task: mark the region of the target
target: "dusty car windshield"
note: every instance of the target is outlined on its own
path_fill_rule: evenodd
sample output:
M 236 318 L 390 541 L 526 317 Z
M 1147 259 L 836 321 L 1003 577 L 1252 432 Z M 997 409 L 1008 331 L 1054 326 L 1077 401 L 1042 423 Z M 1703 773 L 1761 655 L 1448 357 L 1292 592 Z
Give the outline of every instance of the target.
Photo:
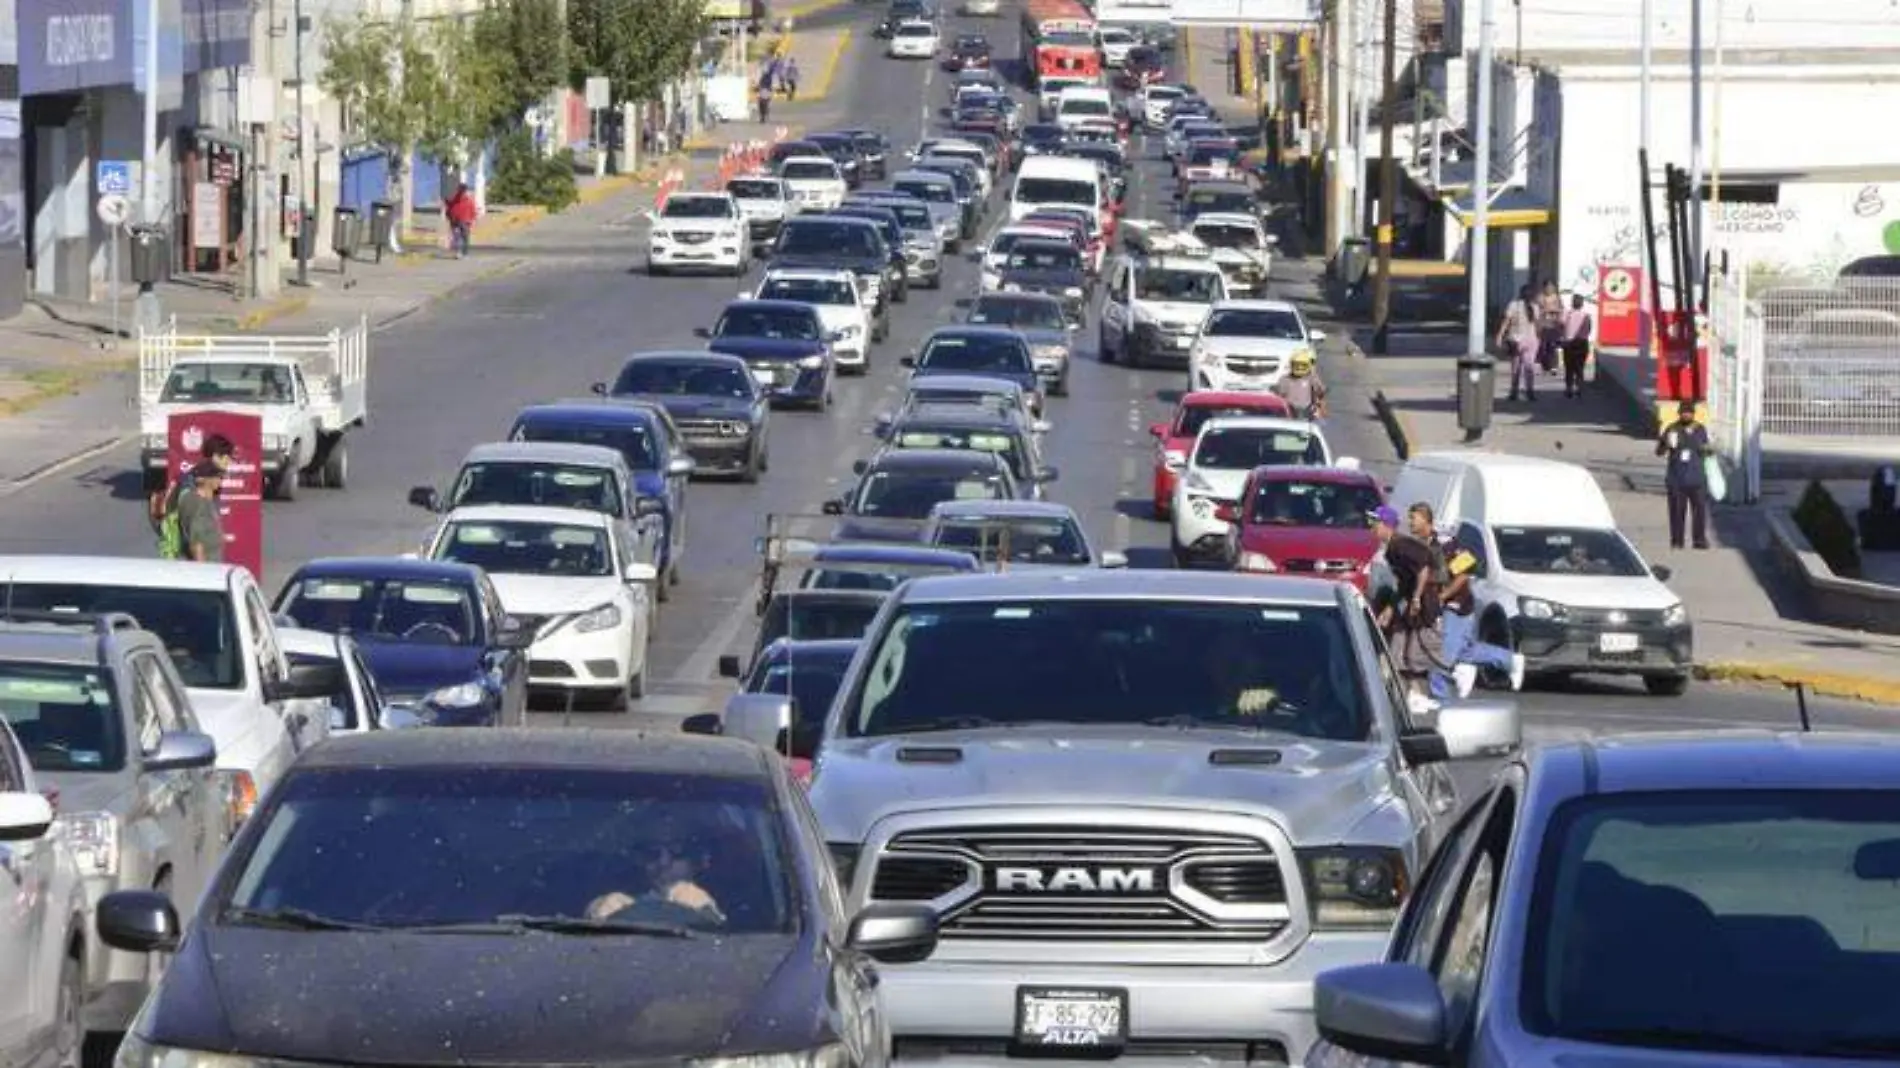
M 695 196 L 675 196 L 668 198 L 661 213 L 662 217 L 670 219 L 687 218 L 732 218 L 736 215 L 733 203 L 727 197 Z
M 1257 524 L 1345 529 L 1369 527 L 1368 515 L 1382 504 L 1378 490 L 1364 484 L 1321 481 L 1266 479 L 1258 486 L 1249 507 L 1248 521 Z
M 505 929 L 526 921 L 560 919 L 659 923 L 728 934 L 782 933 L 794 926 L 779 818 L 768 788 L 757 782 L 702 776 L 547 768 L 404 766 L 308 771 L 285 779 L 219 908 L 224 924 L 269 923 L 271 915 L 287 913 L 373 928 L 403 929 L 496 924 Z M 669 887 L 691 882 L 713 897 L 716 909 L 687 909 L 666 901 Z
M 450 496 L 450 508 L 472 505 L 524 505 L 579 509 L 614 516 L 621 516 L 623 505 L 613 471 L 607 468 L 530 462 L 478 462 L 465 465 Z
M 511 521 L 504 522 L 467 520 L 452 524 L 439 539 L 433 558 L 475 565 L 493 574 L 515 574 L 566 577 L 603 577 L 615 574 L 604 530 L 598 528 Z
M 1208 429 L 1202 434 L 1192 464 L 1201 468 L 1249 470 L 1264 465 L 1324 464 L 1325 458 L 1318 436 L 1296 431 L 1237 427 Z
M 1244 337 L 1294 341 L 1306 341 L 1306 333 L 1300 317 L 1293 311 L 1241 309 L 1220 309 L 1211 314 L 1202 332 L 1208 337 Z
M 1572 574 L 1588 576 L 1637 577 L 1647 574 L 1649 570 L 1615 531 L 1583 528 L 1495 527 L 1494 531 L 1503 568 L 1509 571 L 1531 574 Z
M 275 611 L 291 617 L 300 628 L 351 635 L 358 641 L 410 642 L 437 645 L 468 645 L 480 639 L 479 615 L 470 588 L 442 582 L 343 576 L 313 576 L 294 581 L 280 598 Z
M 1893 923 L 1896 883 L 1900 883 L 1900 792 L 1889 790 L 1757 790 L 1597 795 L 1574 800 L 1560 808 L 1543 836 L 1525 942 L 1521 999 L 1525 1028 L 1533 1034 L 1577 1042 L 1655 1049 L 1659 1032 L 1686 1063 L 1780 1062 L 1809 1057 L 1892 1063 L 1900 1042 L 1893 992 L 1900 987 L 1900 924 Z
M 612 390 L 613 395 L 707 396 L 737 398 L 751 398 L 750 376 L 740 367 L 699 362 L 677 362 L 642 360 L 630 363 L 624 367 Z
M 857 688 L 845 698 L 844 732 L 854 737 L 986 727 L 1044 724 L 1213 726 L 1357 742 L 1369 736 L 1369 717 L 1350 635 L 1337 609 L 1249 604 L 1041 599 L 906 604 L 884 632 Z
M 512 440 L 596 445 L 612 449 L 620 453 L 634 470 L 655 470 L 658 465 L 658 457 L 653 439 L 645 427 L 632 423 L 604 424 L 575 423 L 558 420 L 531 418 L 517 424 Z
M 241 363 L 220 361 L 211 363 L 182 362 L 175 365 L 159 398 L 161 403 L 191 403 L 290 404 L 294 399 L 292 372 L 287 366 L 271 363 Z
M 40 772 L 111 772 L 125 767 L 126 753 L 123 722 L 111 679 L 96 669 L 73 665 L 11 662 L 0 664 L 0 715 L 13 730 L 33 769 Z M 153 736 L 141 741 L 155 747 L 158 740 L 155 719 Z
M 859 500 L 858 513 L 865 516 L 902 519 L 924 519 L 937 503 L 948 500 L 998 500 L 1007 497 L 1001 477 L 973 473 L 874 472 L 867 480 Z
M 188 687 L 235 690 L 244 685 L 243 643 L 237 635 L 230 597 L 222 591 L 17 581 L 8 583 L 6 595 L 12 608 L 85 614 L 128 613 L 163 642 L 182 680 Z

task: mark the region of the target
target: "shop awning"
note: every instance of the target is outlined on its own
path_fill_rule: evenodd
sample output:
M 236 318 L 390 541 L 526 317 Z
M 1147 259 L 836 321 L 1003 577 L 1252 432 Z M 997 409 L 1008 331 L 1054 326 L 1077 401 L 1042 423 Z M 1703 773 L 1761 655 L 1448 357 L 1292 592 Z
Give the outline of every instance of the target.
M 209 145 L 219 146 L 240 153 L 247 153 L 249 148 L 244 139 L 236 134 L 210 127 L 199 126 L 189 128 L 188 132 L 191 138 Z
M 1497 228 L 1522 228 L 1544 225 L 1551 221 L 1552 213 L 1548 204 L 1541 198 L 1521 188 L 1506 189 L 1491 199 L 1487 225 Z M 1468 192 L 1444 197 L 1445 206 L 1462 226 L 1469 228 L 1473 222 L 1474 200 Z

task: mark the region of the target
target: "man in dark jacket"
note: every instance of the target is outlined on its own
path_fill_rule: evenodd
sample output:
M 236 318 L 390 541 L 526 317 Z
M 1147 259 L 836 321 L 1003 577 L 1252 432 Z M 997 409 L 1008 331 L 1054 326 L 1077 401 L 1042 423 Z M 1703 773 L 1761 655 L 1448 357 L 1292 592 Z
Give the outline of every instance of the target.
M 1666 459 L 1666 484 L 1671 548 L 1683 549 L 1686 517 L 1692 520 L 1694 549 L 1705 550 L 1709 548 L 1707 533 L 1708 490 L 1704 461 L 1713 452 L 1707 429 L 1696 418 L 1696 404 L 1690 400 L 1679 404 L 1677 420 L 1664 429 L 1656 444 L 1656 455 Z

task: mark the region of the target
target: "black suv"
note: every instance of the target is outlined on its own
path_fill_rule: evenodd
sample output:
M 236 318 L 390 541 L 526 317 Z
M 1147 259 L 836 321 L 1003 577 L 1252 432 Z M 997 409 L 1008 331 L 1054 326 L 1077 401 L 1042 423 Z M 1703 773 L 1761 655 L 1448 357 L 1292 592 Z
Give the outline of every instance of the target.
M 878 223 L 866 218 L 812 214 L 789 218 L 781 231 L 769 266 L 841 269 L 850 270 L 857 276 L 861 287 L 869 287 L 876 297 L 876 314 L 882 314 L 894 294 L 890 279 L 893 261 L 892 252 Z M 901 263 L 901 245 L 898 256 Z

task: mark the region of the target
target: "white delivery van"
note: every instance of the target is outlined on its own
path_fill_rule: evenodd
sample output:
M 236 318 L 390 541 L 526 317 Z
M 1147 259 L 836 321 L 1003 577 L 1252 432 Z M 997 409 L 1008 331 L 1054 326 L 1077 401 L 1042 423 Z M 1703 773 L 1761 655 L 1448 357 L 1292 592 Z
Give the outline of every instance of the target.
M 1523 654 L 1530 675 L 1606 674 L 1640 677 L 1651 694 L 1673 696 L 1686 692 L 1693 664 L 1693 629 L 1683 603 L 1665 584 L 1670 569 L 1650 566 L 1619 529 L 1609 504 L 1593 475 L 1582 466 L 1545 459 L 1494 453 L 1446 451 L 1414 455 L 1401 471 L 1388 499 L 1401 513 L 1421 501 L 1432 508 L 1439 527 L 1479 560 L 1475 584 L 1480 639 Z
M 1079 208 L 1089 212 L 1092 219 L 1092 230 L 1099 233 L 1101 229 L 1101 213 L 1104 196 L 1103 171 L 1095 160 L 1055 156 L 1031 156 L 1021 162 L 1012 192 L 1009 219 L 1014 222 L 1041 208 Z

